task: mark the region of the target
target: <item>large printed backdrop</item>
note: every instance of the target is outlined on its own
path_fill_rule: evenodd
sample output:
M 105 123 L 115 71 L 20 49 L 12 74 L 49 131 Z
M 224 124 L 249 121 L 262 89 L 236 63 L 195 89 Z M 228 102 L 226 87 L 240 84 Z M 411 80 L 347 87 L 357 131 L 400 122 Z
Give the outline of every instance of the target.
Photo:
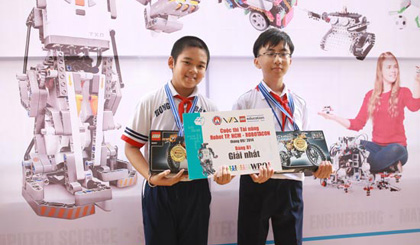
M 312 128 L 324 130 L 329 146 L 343 136 L 354 136 L 364 132 L 371 138 L 371 122 L 360 132 L 348 131 L 337 124 L 320 117 L 315 113 L 327 105 L 334 107 L 335 113 L 350 118 L 356 117 L 366 92 L 373 88 L 376 68 L 376 59 L 381 52 L 392 51 L 400 61 L 401 85 L 412 90 L 414 86 L 415 66 L 420 64 L 420 31 L 414 19 L 420 14 L 418 1 L 412 1 L 412 5 L 402 14 L 406 19 L 406 25 L 401 26 L 396 16 L 388 13 L 400 9 L 400 1 L 347 1 L 319 0 L 315 1 L 298 1 L 293 18 L 285 29 L 291 36 L 296 46 L 296 51 L 291 68 L 285 80 L 289 87 L 305 98 L 309 105 Z M 70 221 L 37 216 L 21 196 L 21 160 L 32 136 L 33 120 L 21 106 L 16 75 L 22 72 L 26 30 L 25 21 L 36 1 L 3 1 L 0 5 L 3 40 L 0 50 L 1 60 L 0 74 L 2 78 L 0 104 L 4 110 L 0 129 L 2 138 L 0 145 L 2 156 L 0 163 L 0 216 L 0 244 L 133 244 L 144 243 L 141 218 L 141 183 L 128 189 L 113 189 L 112 211 L 107 212 L 97 209 L 96 214 L 80 219 Z M 183 35 L 196 35 L 208 42 L 212 55 L 210 66 L 206 78 L 200 86 L 201 91 L 215 101 L 221 110 L 229 110 L 237 97 L 256 85 L 261 78 L 260 73 L 253 65 L 252 45 L 259 32 L 252 27 L 243 9 L 230 9 L 216 1 L 201 1 L 199 11 L 179 19 L 184 24 L 181 30 L 170 34 L 152 33 L 144 27 L 143 11 L 145 7 L 136 1 L 117 2 L 118 16 L 116 20 L 108 20 L 107 24 L 117 32 L 117 43 L 121 58 L 122 74 L 126 87 L 122 90 L 123 98 L 116 116 L 118 123 L 124 125 L 132 114 L 137 100 L 146 93 L 163 85 L 171 76 L 166 60 L 173 42 Z M 386 190 L 373 189 L 370 196 L 366 196 L 363 186 L 355 183 L 347 194 L 341 189 L 320 186 L 320 182 L 309 177 L 305 180 L 304 194 L 305 204 L 304 236 L 308 244 L 351 244 L 355 243 L 414 244 L 419 237 L 420 226 L 419 165 L 420 134 L 418 127 L 420 120 L 420 112 L 410 112 L 406 110 L 405 127 L 407 137 L 409 157 L 399 184 L 401 191 L 393 192 Z M 332 13 L 342 11 L 344 6 L 351 12 L 365 16 L 369 23 L 367 32 L 376 34 L 374 46 L 363 61 L 357 60 L 354 55 L 343 48 L 325 51 L 320 48 L 321 40 L 331 27 L 329 23 L 308 17 L 307 11 Z M 238 183 L 238 177 L 228 186 L 212 185 L 213 196 L 209 243 L 214 244 L 236 243 L 236 230 Z M 37 30 L 32 30 L 29 55 L 30 66 L 40 63 L 46 54 L 39 43 Z M 106 133 L 107 138 L 123 150 L 123 144 L 119 138 L 121 131 Z M 51 200 L 62 195 L 61 191 L 47 193 L 47 198 Z M 120 149 L 120 158 L 126 158 Z

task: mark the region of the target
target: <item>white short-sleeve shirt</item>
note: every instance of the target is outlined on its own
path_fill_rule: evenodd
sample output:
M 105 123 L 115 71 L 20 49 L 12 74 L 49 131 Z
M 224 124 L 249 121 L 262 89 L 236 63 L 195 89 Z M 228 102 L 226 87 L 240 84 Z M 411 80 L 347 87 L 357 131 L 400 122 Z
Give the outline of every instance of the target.
M 128 143 L 134 146 L 141 147 L 146 146 L 144 153 L 147 160 L 149 153 L 148 151 L 149 145 L 148 147 L 149 134 L 151 130 L 179 130 L 175 122 L 174 117 L 164 87 L 165 86 L 142 97 L 136 108 L 136 110 L 133 116 L 127 125 L 121 138 Z M 197 86 L 190 96 L 197 96 L 198 100 L 193 112 L 217 111 L 217 108 L 213 102 L 198 93 L 198 89 Z M 172 95 L 174 96 L 178 95 L 171 82 L 168 82 Z M 177 107 L 181 101 L 180 99 L 174 97 L 174 101 Z
M 270 108 L 266 100 L 261 92 L 255 87 L 239 97 L 237 101 L 233 106 L 233 110 L 251 109 L 266 108 Z M 287 93 L 288 95 L 293 97 L 294 107 L 293 118 L 300 130 L 308 130 L 309 124 L 308 114 L 306 104 L 304 100 L 293 92 L 288 89 L 286 85 L 285 86 L 280 97 Z M 294 180 L 303 181 L 304 177 L 304 173 L 288 173 L 286 174 L 274 174 L 272 178 L 277 179 L 290 179 Z M 293 131 L 294 129 L 292 124 L 286 119 L 285 131 Z M 275 123 L 275 127 L 276 131 L 281 131 L 281 129 L 273 113 L 273 119 Z M 281 118 L 281 112 L 278 108 L 274 107 L 273 108 L 278 117 Z M 273 91 L 263 82 L 263 86 L 270 92 Z

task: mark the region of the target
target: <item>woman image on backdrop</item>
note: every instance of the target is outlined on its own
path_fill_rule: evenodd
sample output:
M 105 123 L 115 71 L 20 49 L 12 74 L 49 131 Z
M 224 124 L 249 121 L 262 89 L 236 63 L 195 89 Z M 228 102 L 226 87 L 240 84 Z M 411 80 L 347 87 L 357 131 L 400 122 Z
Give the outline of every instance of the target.
M 370 153 L 367 160 L 370 165 L 370 172 L 375 173 L 384 171 L 391 172 L 402 172 L 402 166 L 408 161 L 407 141 L 403 122 L 405 118 L 404 113 L 405 106 L 412 112 L 420 110 L 420 67 L 417 66 L 417 71 L 413 93 L 407 87 L 400 87 L 400 71 L 398 61 L 394 55 L 390 52 L 385 52 L 380 55 L 377 62 L 376 77 L 373 89 L 366 94 L 362 105 L 355 119 L 351 119 L 343 118 L 328 111 L 324 111 L 317 113 L 325 118 L 336 122 L 348 129 L 358 131 L 364 127 L 369 119 L 371 119 L 373 128 L 372 137 L 372 141 L 367 141 L 363 140 L 359 143 Z

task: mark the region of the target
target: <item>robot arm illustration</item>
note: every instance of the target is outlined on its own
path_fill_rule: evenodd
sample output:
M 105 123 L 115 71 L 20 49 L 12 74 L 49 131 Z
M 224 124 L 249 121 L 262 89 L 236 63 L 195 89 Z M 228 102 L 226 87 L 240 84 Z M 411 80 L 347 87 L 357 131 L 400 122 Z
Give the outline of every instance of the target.
M 367 27 L 369 24 L 366 17 L 356 13 L 352 13 L 348 12 L 345 6 L 342 11 L 338 12 L 318 14 L 310 11 L 308 11 L 308 16 L 316 20 L 322 20 L 331 25 L 331 29 L 325 34 L 321 41 L 320 48 L 326 51 L 335 49 L 339 49 L 348 47 L 350 53 L 351 53 L 359 60 L 364 60 L 367 55 L 373 47 L 375 43 L 375 34 L 367 32 Z
M 151 4 L 152 0 L 138 0 L 141 4 L 145 5 L 149 4 L 149 7 L 144 10 L 145 23 L 147 29 L 152 30 L 159 32 L 171 33 L 180 30 L 183 26 L 182 22 L 179 22 L 178 19 L 186 15 L 196 12 L 199 8 L 200 0 L 158 0 Z

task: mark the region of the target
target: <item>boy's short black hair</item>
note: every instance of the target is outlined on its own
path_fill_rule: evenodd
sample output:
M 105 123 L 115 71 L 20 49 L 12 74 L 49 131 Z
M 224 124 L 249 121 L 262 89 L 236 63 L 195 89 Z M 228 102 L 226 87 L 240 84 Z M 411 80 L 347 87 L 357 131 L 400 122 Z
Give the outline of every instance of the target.
M 253 51 L 255 59 L 257 56 L 258 58 L 260 48 L 264 47 L 268 45 L 271 47 L 277 46 L 280 42 L 284 41 L 286 45 L 290 48 L 289 49 L 292 56 L 294 50 L 294 46 L 292 41 L 288 34 L 276 28 L 271 28 L 261 33 L 257 39 L 254 44 Z
M 176 62 L 178 57 L 182 52 L 185 48 L 192 47 L 196 47 L 201 49 L 204 50 L 207 56 L 207 61 L 206 70 L 208 66 L 210 59 L 210 53 L 208 48 L 205 42 L 199 38 L 194 36 L 184 36 L 176 41 L 173 46 L 172 48 L 171 55 L 174 60 L 175 64 Z

